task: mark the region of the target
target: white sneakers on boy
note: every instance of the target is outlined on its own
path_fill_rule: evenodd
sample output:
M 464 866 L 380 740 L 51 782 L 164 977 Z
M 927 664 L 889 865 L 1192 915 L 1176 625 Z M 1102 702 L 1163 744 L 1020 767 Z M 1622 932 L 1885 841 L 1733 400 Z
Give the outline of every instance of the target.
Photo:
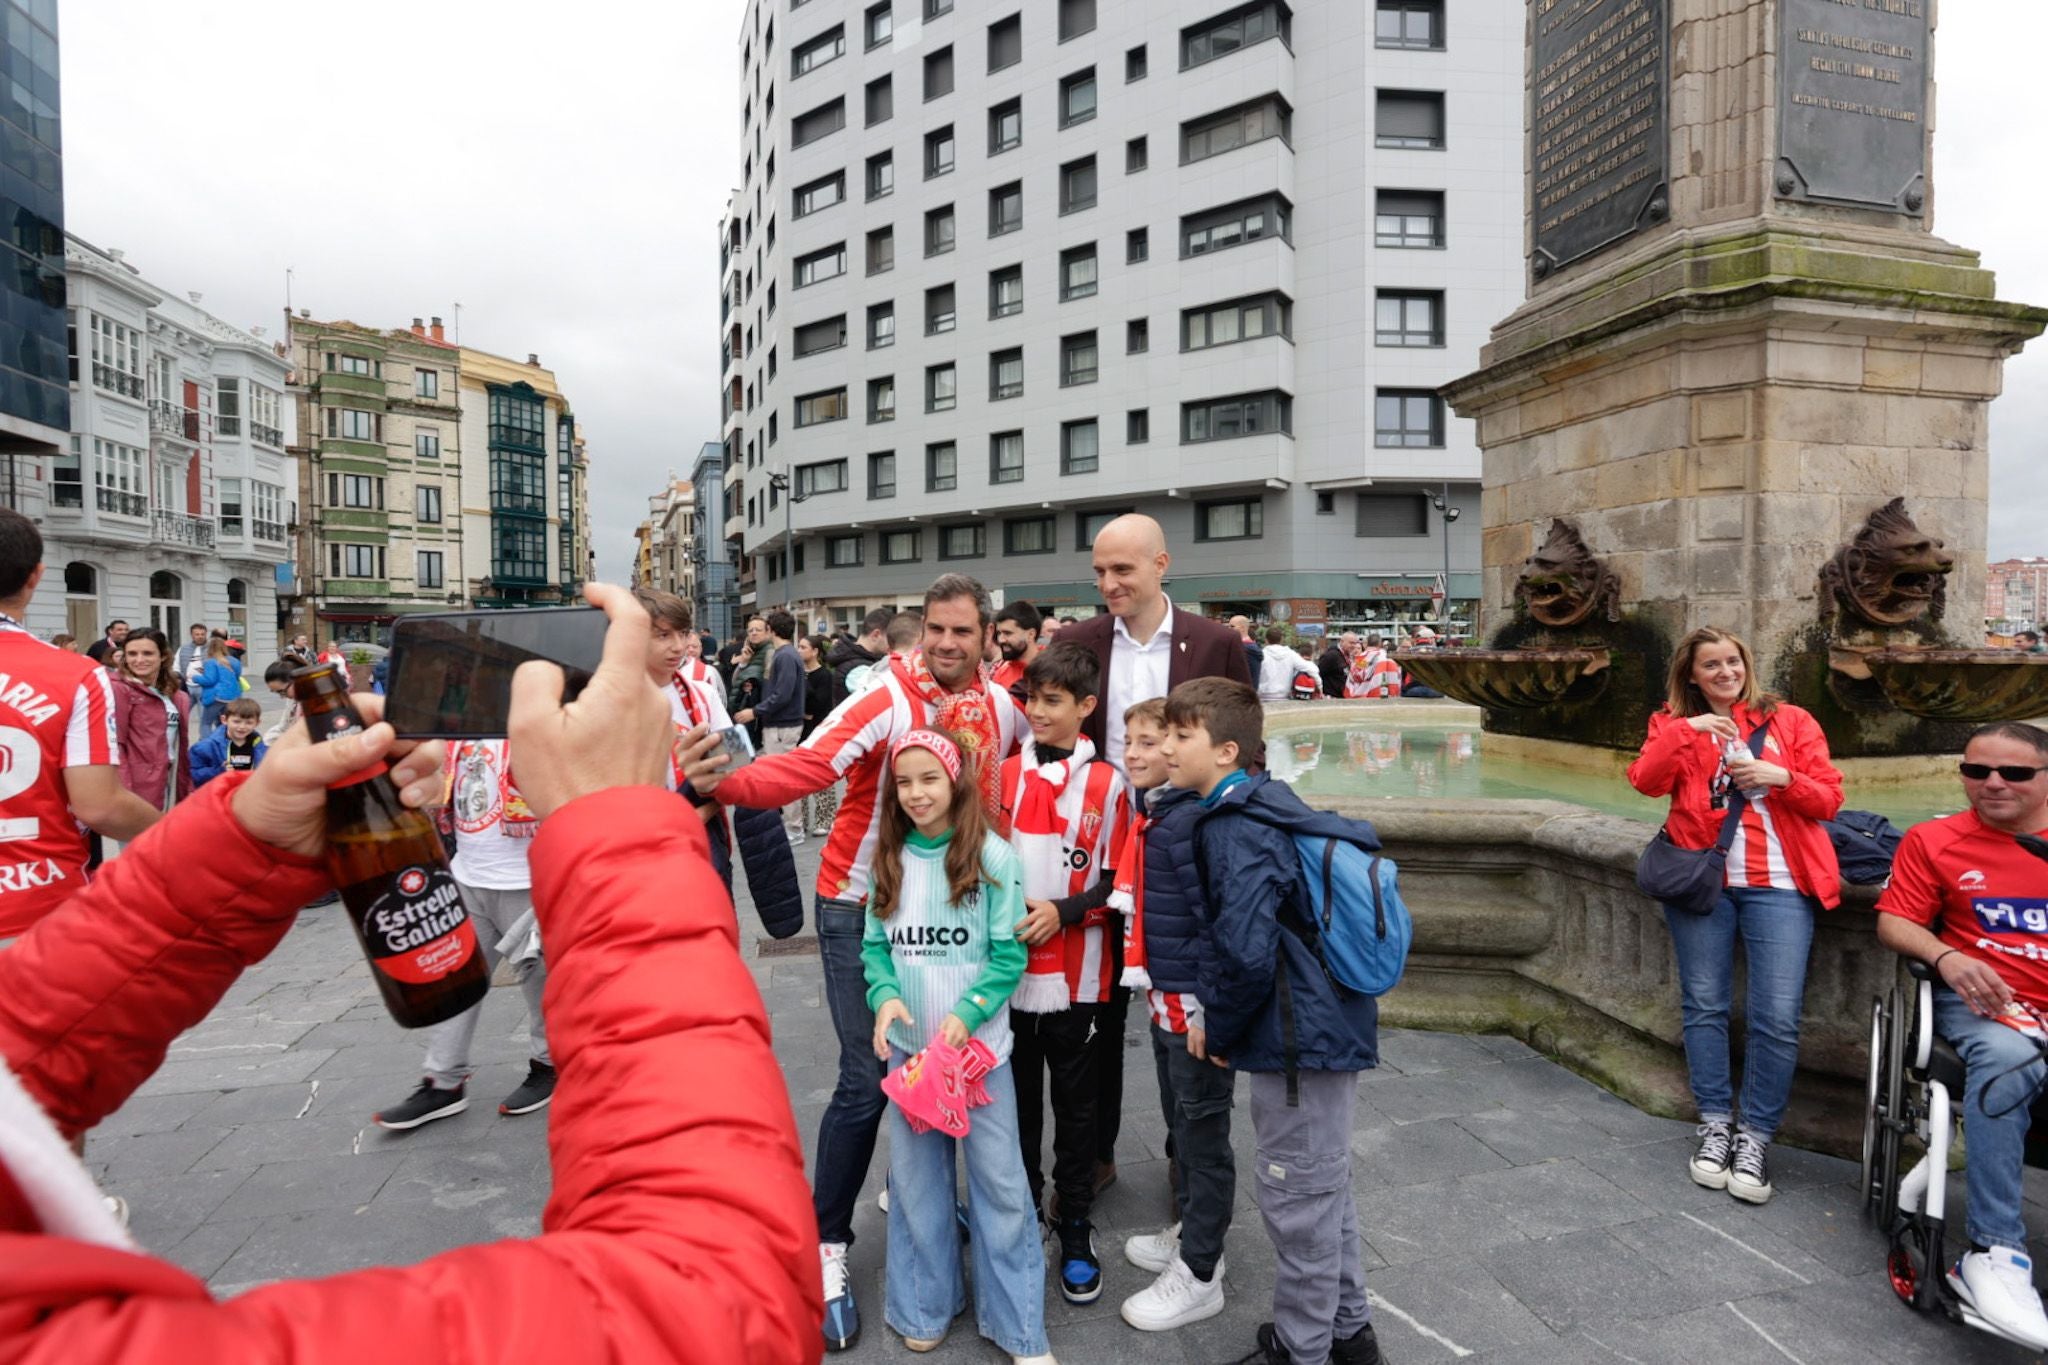
M 2027 1254 L 2003 1247 L 1993 1247 L 1987 1251 L 1965 1253 L 1948 1272 L 1948 1282 L 1965 1304 L 1997 1332 L 2035 1350 L 2048 1349 L 2048 1315 L 2034 1286 L 2031 1261 Z
M 1183 1260 L 1177 1254 L 1153 1284 L 1123 1302 L 1120 1315 L 1131 1326 L 1141 1331 L 1158 1332 L 1171 1330 L 1215 1316 L 1224 1310 L 1223 1278 L 1224 1264 L 1220 1258 L 1210 1280 L 1206 1283 L 1197 1278 Z
M 1059 1365 L 1053 1355 L 1048 1353 L 1029 1356 L 1012 1356 L 1013 1365 Z
M 1164 1271 L 1177 1260 L 1179 1255 L 1181 1224 L 1177 1222 L 1160 1233 L 1136 1235 L 1128 1239 L 1125 1246 L 1126 1259 L 1134 1266 L 1155 1273 Z

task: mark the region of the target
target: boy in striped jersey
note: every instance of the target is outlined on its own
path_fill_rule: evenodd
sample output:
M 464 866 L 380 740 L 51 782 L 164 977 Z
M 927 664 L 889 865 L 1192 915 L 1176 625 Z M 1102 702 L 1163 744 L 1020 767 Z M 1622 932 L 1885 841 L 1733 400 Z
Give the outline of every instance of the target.
M 1042 1076 L 1049 1076 L 1052 1103 L 1056 1224 L 1061 1243 L 1061 1293 L 1070 1303 L 1091 1303 L 1101 1294 L 1101 1275 L 1089 1220 L 1094 1192 L 1096 1079 L 1094 1035 L 1108 1025 L 1121 966 L 1119 921 L 1108 909 L 1113 859 L 1127 800 L 1125 783 L 1112 764 L 1097 759 L 1093 744 L 1080 730 L 1099 702 L 1100 670 L 1093 652 L 1083 646 L 1055 644 L 1033 660 L 1023 673 L 1030 741 L 1002 766 L 1002 829 L 1023 865 L 1027 913 L 1016 932 L 1031 952 L 1025 974 L 1012 1000 L 1015 1074 L 1024 1164 L 1035 1203 L 1042 1201 L 1044 1181 L 1040 1164 L 1043 1128 Z

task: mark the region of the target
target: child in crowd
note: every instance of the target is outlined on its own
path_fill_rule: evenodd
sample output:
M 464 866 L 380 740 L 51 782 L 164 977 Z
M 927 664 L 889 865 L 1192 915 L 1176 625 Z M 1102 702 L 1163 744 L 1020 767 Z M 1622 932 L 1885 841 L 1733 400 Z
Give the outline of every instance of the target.
M 257 732 L 261 717 L 261 707 L 253 698 L 241 697 L 228 702 L 224 707 L 222 727 L 195 744 L 189 754 L 192 782 L 195 789 L 224 772 L 251 771 L 260 763 L 267 749 L 266 741 Z
M 1112 857 L 1127 801 L 1125 783 L 1112 764 L 1100 760 L 1080 727 L 1097 706 L 1100 669 L 1093 652 L 1083 645 L 1056 643 L 1033 660 L 1023 674 L 1030 739 L 1003 764 L 1000 791 L 1005 834 L 1022 864 L 1027 913 L 1016 929 L 1031 954 L 1013 1002 L 1020 1139 L 1034 1203 L 1043 1207 L 1041 1077 L 1049 1074 L 1053 1119 L 1055 1208 L 1050 1215 L 1061 1244 L 1060 1289 L 1067 1301 L 1083 1305 L 1100 1297 L 1102 1281 L 1091 1221 L 1096 1152 L 1094 1035 L 1111 1024 L 1113 989 L 1121 972 L 1119 927 L 1107 904 L 1113 885 Z
M 998 1063 L 982 1080 L 989 1102 L 969 1111 L 970 1130 L 956 1144 L 965 1161 L 978 1328 L 1020 1365 L 1054 1365 L 1044 1330 L 1043 1252 L 1019 1155 L 1009 1005 L 1027 957 L 1013 930 L 1024 908 L 1017 855 L 986 827 L 973 774 L 957 742 L 935 730 L 912 730 L 893 743 L 886 777 L 861 954 L 875 1026 L 875 1054 L 893 1069 L 938 1039 L 958 1048 L 974 1037 L 990 1048 Z M 899 1108 L 891 1104 L 886 1319 L 914 1352 L 938 1348 L 966 1296 L 955 1218 L 956 1141 L 937 1129 L 917 1133 Z
M 1125 772 L 1135 793 L 1133 819 L 1122 850 L 1110 907 L 1130 917 L 1124 986 L 1145 990 L 1161 1105 L 1169 1136 L 1170 1168 L 1177 1220 L 1161 1234 L 1132 1236 L 1125 1245 L 1126 1260 L 1159 1276 L 1155 1283 L 1122 1303 L 1124 1321 L 1143 1331 L 1166 1331 L 1214 1316 L 1223 1310 L 1224 1238 L 1232 1221 L 1236 1169 L 1229 1139 L 1236 1073 L 1208 1057 L 1202 1008 L 1195 993 L 1200 929 L 1193 901 L 1181 894 L 1178 869 L 1193 861 L 1188 841 L 1204 807 L 1194 792 L 1168 785 L 1169 772 L 1161 751 L 1166 735 L 1166 699 L 1154 697 L 1129 708 L 1125 716 Z
M 1256 1198 L 1276 1256 L 1274 1320 L 1257 1329 L 1258 1350 L 1269 1365 L 1376 1365 L 1380 1355 L 1369 1319 L 1350 1166 L 1350 1145 L 1359 1071 L 1376 1066 L 1376 1001 L 1335 987 L 1294 918 L 1308 897 L 1300 887 L 1294 834 L 1356 838 L 1360 825 L 1333 814 L 1311 811 L 1288 786 L 1256 770 L 1262 755 L 1262 708 L 1253 689 L 1228 679 L 1205 678 L 1182 683 L 1166 699 L 1167 736 L 1160 750 L 1172 784 L 1196 793 L 1204 810 L 1193 836 L 1181 892 L 1193 891 L 1201 929 L 1197 987 L 1210 1059 L 1250 1074 L 1250 1111 L 1255 1137 Z

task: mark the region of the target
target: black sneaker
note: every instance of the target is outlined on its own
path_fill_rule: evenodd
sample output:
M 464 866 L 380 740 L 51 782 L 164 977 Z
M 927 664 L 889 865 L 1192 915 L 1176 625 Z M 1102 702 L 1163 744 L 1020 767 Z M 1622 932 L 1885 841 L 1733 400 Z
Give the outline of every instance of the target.
M 1075 1304 L 1090 1304 L 1100 1297 L 1102 1290 L 1102 1273 L 1094 1246 L 1092 1224 L 1086 1219 L 1063 1220 L 1057 1225 L 1061 1249 L 1060 1274 L 1061 1293 L 1067 1302 Z
M 373 1115 L 373 1123 L 388 1130 L 403 1131 L 414 1129 L 432 1121 L 454 1116 L 466 1110 L 467 1102 L 464 1084 L 448 1089 L 437 1088 L 431 1080 L 424 1079 L 419 1087 L 400 1105 Z
M 1380 1365 L 1381 1357 L 1372 1325 L 1368 1322 L 1352 1337 L 1333 1340 L 1330 1358 L 1332 1365 Z
M 1767 1165 L 1767 1144 L 1746 1132 L 1738 1132 L 1734 1141 L 1734 1152 L 1725 1187 L 1734 1198 L 1754 1204 L 1763 1204 L 1771 1198 L 1773 1191 Z
M 1701 1141 L 1690 1162 L 1689 1170 L 1691 1178 L 1695 1183 L 1710 1189 L 1726 1189 L 1729 1182 L 1729 1171 L 1735 1139 L 1734 1126 L 1726 1120 L 1702 1123 L 1695 1131 Z
M 556 1068 L 549 1064 L 531 1060 L 526 1080 L 500 1103 L 499 1110 L 500 1115 L 521 1115 L 543 1108 L 550 1103 L 557 1081 Z
M 1291 1357 L 1278 1340 L 1275 1325 L 1271 1323 L 1262 1323 L 1256 1331 L 1257 1349 L 1235 1361 L 1232 1365 L 1289 1365 Z M 1333 1343 L 1332 1361 L 1337 1360 Z

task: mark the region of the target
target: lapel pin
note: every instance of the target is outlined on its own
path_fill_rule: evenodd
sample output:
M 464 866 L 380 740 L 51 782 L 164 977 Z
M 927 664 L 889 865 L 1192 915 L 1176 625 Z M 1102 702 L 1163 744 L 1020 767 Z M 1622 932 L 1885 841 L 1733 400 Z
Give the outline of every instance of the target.
M 1188 642 L 1184 640 L 1178 643 L 1179 650 L 1184 654 L 1188 646 Z

